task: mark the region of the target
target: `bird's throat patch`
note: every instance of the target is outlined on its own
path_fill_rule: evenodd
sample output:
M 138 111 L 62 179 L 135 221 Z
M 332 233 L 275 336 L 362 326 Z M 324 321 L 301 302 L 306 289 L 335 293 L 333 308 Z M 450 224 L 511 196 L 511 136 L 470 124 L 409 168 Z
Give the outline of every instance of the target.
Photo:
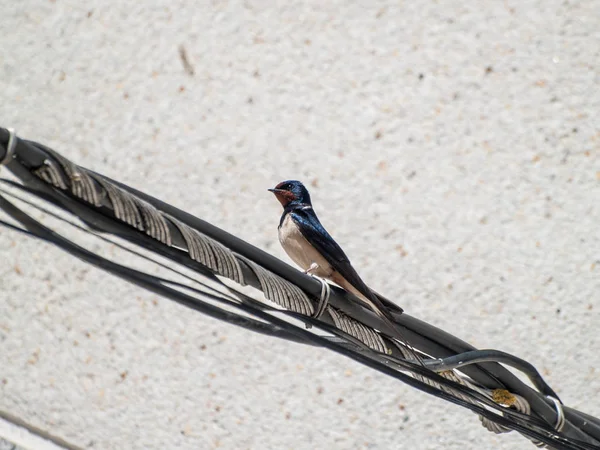
M 289 191 L 277 191 L 279 192 L 275 192 L 275 195 L 278 200 L 284 207 L 292 201 L 297 199 L 296 195 L 293 192 Z

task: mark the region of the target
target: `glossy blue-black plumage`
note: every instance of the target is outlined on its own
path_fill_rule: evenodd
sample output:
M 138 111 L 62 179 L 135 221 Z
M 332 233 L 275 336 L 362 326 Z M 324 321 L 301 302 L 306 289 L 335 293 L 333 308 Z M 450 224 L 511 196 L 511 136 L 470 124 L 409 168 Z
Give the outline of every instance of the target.
M 293 193 L 288 203 L 284 205 L 284 209 L 279 226 L 283 224 L 285 218 L 289 215 L 303 236 L 323 257 L 331 266 L 337 272 L 357 290 L 381 309 L 386 310 L 381 301 L 369 287 L 365 284 L 351 264 L 347 256 L 336 242 L 322 225 L 313 209 L 309 192 L 300 181 L 290 180 L 278 184 L 273 191 L 282 190 Z M 395 305 L 393 309 L 400 312 L 403 310 Z
M 299 208 L 289 212 L 292 219 L 299 229 L 303 236 L 325 259 L 332 267 L 337 272 L 360 292 L 377 304 L 379 301 L 374 294 L 362 280 L 351 264 L 348 257 L 337 243 L 324 228 L 317 217 L 313 209 L 303 209 Z
M 302 234 L 307 240 L 314 247 L 321 253 L 330 264 L 337 262 L 350 261 L 341 248 L 321 224 L 313 209 L 304 209 L 301 207 L 290 210 L 289 214 L 294 222 L 298 227 Z

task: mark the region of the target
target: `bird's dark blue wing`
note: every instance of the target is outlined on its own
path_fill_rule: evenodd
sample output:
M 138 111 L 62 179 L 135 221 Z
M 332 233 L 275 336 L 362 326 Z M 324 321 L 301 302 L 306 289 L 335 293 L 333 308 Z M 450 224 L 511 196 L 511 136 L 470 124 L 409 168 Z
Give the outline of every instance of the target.
M 351 264 L 347 256 L 340 247 L 324 228 L 312 209 L 300 209 L 290 212 L 291 217 L 298 227 L 304 237 L 328 262 L 336 271 L 366 297 L 372 300 L 379 305 L 381 302 L 362 280 Z

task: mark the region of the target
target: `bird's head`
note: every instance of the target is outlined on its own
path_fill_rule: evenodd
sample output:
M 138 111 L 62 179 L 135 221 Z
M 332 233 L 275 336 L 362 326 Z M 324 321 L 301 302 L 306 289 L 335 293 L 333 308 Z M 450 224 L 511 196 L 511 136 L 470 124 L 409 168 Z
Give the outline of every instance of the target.
M 281 203 L 284 208 L 290 205 L 311 205 L 311 199 L 308 191 L 300 181 L 292 180 L 280 182 L 275 188 L 268 190 L 274 193 L 279 202 Z

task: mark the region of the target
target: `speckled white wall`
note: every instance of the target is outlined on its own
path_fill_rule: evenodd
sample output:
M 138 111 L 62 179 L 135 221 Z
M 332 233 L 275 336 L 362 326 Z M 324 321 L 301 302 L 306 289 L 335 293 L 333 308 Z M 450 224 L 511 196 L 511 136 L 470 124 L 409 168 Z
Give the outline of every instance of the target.
M 0 125 L 17 127 L 20 135 L 52 146 L 78 163 L 149 192 L 284 258 L 275 234 L 281 208 L 265 189 L 286 178 L 302 179 L 310 187 L 317 212 L 368 283 L 415 315 L 477 345 L 513 352 L 537 365 L 567 404 L 600 416 L 599 334 L 600 318 L 600 125 L 600 21 L 600 1 L 408 2 L 386 1 L 104 1 L 23 0 L 4 8 L 0 25 Z M 79 446 L 99 449 L 326 448 L 530 449 L 531 444 L 516 434 L 496 436 L 485 431 L 471 413 L 426 395 L 326 351 L 276 341 L 215 322 L 93 269 L 49 246 L 0 229 L 0 408 Z M 180 47 L 184 48 L 190 67 L 183 65 Z

